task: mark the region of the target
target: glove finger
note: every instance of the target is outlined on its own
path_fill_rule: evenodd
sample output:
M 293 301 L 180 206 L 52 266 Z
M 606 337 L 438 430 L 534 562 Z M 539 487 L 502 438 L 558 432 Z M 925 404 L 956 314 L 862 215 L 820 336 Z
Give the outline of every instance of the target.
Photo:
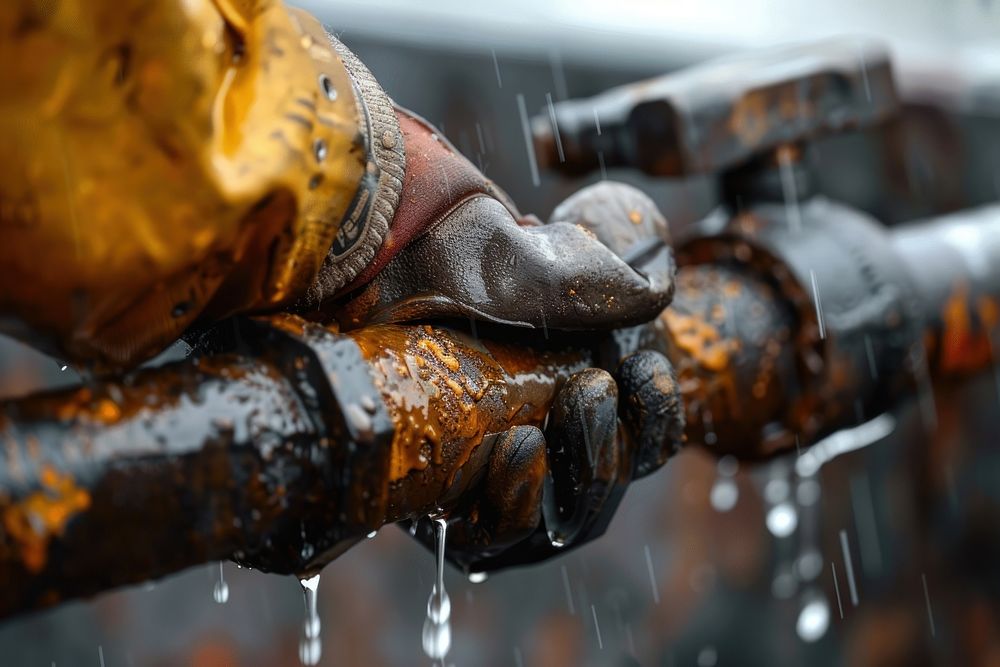
M 486 572 L 542 561 L 579 546 L 603 534 L 621 499 L 631 476 L 632 462 L 623 440 L 617 436 L 617 391 L 610 374 L 598 369 L 588 369 L 571 377 L 557 394 L 545 432 L 546 450 L 549 469 L 542 498 L 543 523 L 530 536 L 497 554 L 491 554 L 475 561 L 472 570 Z
M 590 232 L 604 245 L 624 261 L 639 274 L 645 276 L 651 285 L 660 289 L 668 285 L 672 287 L 676 269 L 670 244 L 670 236 L 668 223 L 655 204 L 645 193 L 630 185 L 611 181 L 602 181 L 582 189 L 562 202 L 553 212 L 548 224 L 561 222 L 573 224 Z
M 683 444 L 685 420 L 680 389 L 672 366 L 664 355 L 654 350 L 641 350 L 630 355 L 621 362 L 614 376 L 620 393 L 619 412 L 625 433 L 631 444 L 634 460 L 633 477 L 638 479 L 659 469 Z
M 546 470 L 546 454 L 544 437 L 539 429 L 533 426 L 518 426 L 494 436 L 487 473 L 475 490 L 473 502 L 459 509 L 450 516 L 446 553 L 448 560 L 467 572 L 475 570 L 476 561 L 498 554 L 508 547 L 526 538 L 539 526 L 541 519 L 541 501 Z M 435 548 L 433 522 L 425 518 L 415 524 L 407 524 L 418 539 L 431 549 Z
M 578 225 L 559 222 L 539 226 L 518 224 L 508 209 L 491 197 L 479 196 L 464 201 L 388 263 L 365 288 L 337 307 L 337 320 L 348 328 L 372 323 L 455 317 L 526 327 L 572 330 L 604 330 L 643 323 L 659 315 L 673 296 L 673 261 L 670 249 L 661 242 L 629 248 L 639 255 L 635 268 L 595 239 L 592 233 Z

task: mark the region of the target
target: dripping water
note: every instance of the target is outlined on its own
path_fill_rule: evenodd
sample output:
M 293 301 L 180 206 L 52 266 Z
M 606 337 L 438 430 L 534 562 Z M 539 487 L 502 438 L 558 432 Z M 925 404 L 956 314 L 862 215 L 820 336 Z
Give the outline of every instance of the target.
M 450 620 L 451 606 L 450 599 L 444 587 L 443 577 L 444 567 L 444 555 L 446 539 L 447 523 L 443 518 L 434 519 L 436 538 L 436 581 L 427 604 L 427 617 L 424 624 L 422 634 L 422 643 L 425 654 L 433 660 L 440 660 L 442 664 L 451 646 L 451 633 Z
M 229 587 L 224 578 L 223 566 L 223 562 L 219 561 L 219 576 L 213 587 L 213 598 L 216 603 L 221 604 L 226 604 L 229 597 Z
M 717 464 L 717 476 L 710 492 L 710 503 L 716 511 L 723 513 L 732 510 L 738 502 L 739 496 L 739 490 L 734 477 L 738 469 L 738 464 L 735 458 L 731 456 L 723 456 Z
M 772 466 L 770 479 L 766 482 L 764 490 L 764 497 L 767 509 L 765 521 L 768 530 L 775 538 L 787 538 L 795 532 L 798 524 L 798 511 L 790 495 L 791 488 L 787 478 L 789 472 L 784 463 L 777 460 Z
M 800 639 L 808 643 L 816 642 L 825 635 L 829 626 L 830 618 L 830 608 L 825 596 L 817 590 L 812 589 L 803 596 L 803 604 L 796 623 L 796 631 Z
M 796 632 L 800 639 L 807 643 L 813 643 L 823 638 L 827 633 L 830 623 L 830 607 L 829 602 L 818 581 L 823 571 L 823 559 L 820 547 L 820 535 L 819 530 L 821 489 L 819 480 L 815 475 L 801 476 L 796 472 L 795 476 L 796 482 L 795 498 L 800 509 L 802 519 L 799 529 L 799 553 L 795 565 L 796 574 L 803 587 L 799 601 L 799 612 L 796 622 Z
M 300 579 L 305 601 L 306 614 L 303 625 L 303 633 L 300 640 L 299 651 L 300 662 L 304 665 L 309 666 L 318 665 L 321 656 L 322 648 L 320 634 L 321 624 L 317 609 L 317 591 L 321 575 L 317 574 L 310 578 Z

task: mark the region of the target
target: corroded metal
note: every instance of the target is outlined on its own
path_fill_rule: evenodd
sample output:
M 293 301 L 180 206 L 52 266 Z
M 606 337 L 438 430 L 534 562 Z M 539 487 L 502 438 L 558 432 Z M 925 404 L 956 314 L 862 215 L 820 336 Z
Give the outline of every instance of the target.
M 559 102 L 552 111 L 535 117 L 532 128 L 538 159 L 544 166 L 570 174 L 596 170 L 600 165 L 633 167 L 658 176 L 678 176 L 726 171 L 783 145 L 842 130 L 870 125 L 890 117 L 899 108 L 888 54 L 878 43 L 856 39 L 838 39 L 825 42 L 729 57 L 656 78 L 616 88 L 589 99 Z
M 981 348 L 998 338 L 995 310 L 1000 284 L 992 273 L 1000 263 L 1000 219 L 995 210 L 980 213 L 978 250 L 989 271 L 977 273 L 977 259 L 923 267 L 924 252 L 956 238 L 957 221 L 928 224 L 918 236 L 878 232 L 863 220 L 844 218 L 840 231 L 814 228 L 806 211 L 804 232 L 793 240 L 767 234 L 778 213 L 763 207 L 725 232 L 683 246 L 675 302 L 655 321 L 588 345 L 582 336 L 523 337 L 503 343 L 440 327 L 384 325 L 344 333 L 287 315 L 216 328 L 218 352 L 113 382 L 9 402 L 0 418 L 0 527 L 1 614 L 6 615 L 169 573 L 206 560 L 228 557 L 272 572 L 312 572 L 381 524 L 447 511 L 469 501 L 490 460 L 491 435 L 517 425 L 540 425 L 563 381 L 584 367 L 615 364 L 635 349 L 660 349 L 671 359 L 686 406 L 688 442 L 751 459 L 764 457 L 856 422 L 858 409 L 884 409 L 912 394 L 926 377 L 975 372 L 994 362 Z M 859 241 L 896 258 L 882 268 L 871 266 Z M 803 263 L 789 263 L 778 258 L 793 249 Z M 642 414 L 657 405 L 619 407 Z M 822 286 L 839 275 L 842 286 Z M 820 299 L 810 288 L 817 275 Z
M 261 352 L 252 358 L 240 351 L 199 357 L 113 382 L 9 402 L 0 418 L 0 563 L 1 615 L 95 593 L 111 587 L 161 576 L 207 560 L 226 558 L 268 571 L 302 574 L 314 571 L 381 524 L 449 509 L 476 480 L 491 453 L 482 436 L 520 424 L 540 424 L 560 382 L 583 366 L 588 356 L 583 352 L 537 353 L 498 343 L 480 343 L 462 334 L 432 327 L 375 326 L 346 336 L 284 316 L 267 323 L 249 323 L 239 331 L 237 349 Z
M 1000 224 L 1000 205 L 989 205 L 929 221 L 913 223 L 898 229 L 893 235 L 893 245 L 905 262 L 913 278 L 924 323 L 924 335 L 929 367 L 932 371 L 945 376 L 965 374 L 992 362 L 1000 348 L 1000 289 L 1000 237 L 995 233 Z

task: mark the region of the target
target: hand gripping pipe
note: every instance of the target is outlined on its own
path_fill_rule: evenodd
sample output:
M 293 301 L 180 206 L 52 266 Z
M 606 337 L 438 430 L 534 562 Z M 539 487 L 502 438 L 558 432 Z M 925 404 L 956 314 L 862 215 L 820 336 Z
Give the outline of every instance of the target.
M 858 404 L 870 416 L 911 396 L 925 379 L 975 372 L 991 365 L 1000 323 L 1000 205 L 888 232 L 855 211 L 820 201 L 803 204 L 800 229 L 788 229 L 782 208 L 759 207 L 680 248 L 675 302 L 654 322 L 598 338 L 521 335 L 499 343 L 499 331 L 481 327 L 481 339 L 451 328 L 415 324 L 374 326 L 346 334 L 290 316 L 223 322 L 212 334 L 211 352 L 113 381 L 7 401 L 0 418 L 0 617 L 168 574 L 210 560 L 228 558 L 269 572 L 312 573 L 380 525 L 456 508 L 470 494 L 490 455 L 487 435 L 518 424 L 541 424 L 560 382 L 589 365 L 613 368 L 626 353 L 643 348 L 661 349 L 674 364 L 686 414 L 685 440 L 745 459 L 762 459 L 853 424 Z

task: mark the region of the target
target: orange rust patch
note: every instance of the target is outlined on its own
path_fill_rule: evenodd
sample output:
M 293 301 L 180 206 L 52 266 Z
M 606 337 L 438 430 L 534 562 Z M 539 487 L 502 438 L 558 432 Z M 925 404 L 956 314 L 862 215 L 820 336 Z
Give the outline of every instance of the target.
M 989 365 L 992 359 L 991 335 L 995 329 L 1000 318 L 1000 309 L 993 299 L 982 295 L 974 305 L 967 283 L 959 283 L 955 287 L 951 295 L 945 304 L 942 315 L 943 329 L 941 334 L 939 363 L 941 371 L 945 373 L 964 373 L 976 371 Z
M 78 487 L 70 475 L 61 475 L 49 466 L 44 466 L 41 475 L 42 490 L 34 492 L 17 503 L 4 509 L 3 516 L 3 527 L 19 546 L 23 564 L 28 571 L 35 573 L 39 572 L 45 567 L 48 545 L 52 538 L 62 535 L 70 519 L 89 507 L 91 500 L 87 491 Z
M 738 341 L 722 339 L 716 327 L 706 321 L 695 316 L 677 312 L 668 308 L 661 316 L 677 346 L 704 369 L 714 372 L 724 371 L 729 365 L 731 353 L 738 351 L 739 345 Z
M 406 512 L 438 501 L 457 481 L 456 475 L 482 443 L 486 434 L 504 431 L 514 425 L 541 424 L 557 387 L 570 375 L 586 365 L 578 355 L 540 353 L 518 346 L 474 340 L 458 332 L 430 327 L 374 325 L 348 333 L 372 367 L 374 381 L 395 426 L 389 464 L 390 494 L 404 494 Z M 467 474 L 460 479 L 462 484 L 473 478 Z
M 412 471 L 443 463 L 443 443 L 459 441 L 480 442 L 488 427 L 480 411 L 472 409 L 489 388 L 502 394 L 506 392 L 505 377 L 495 361 L 482 354 L 469 354 L 470 350 L 460 347 L 447 335 L 430 327 L 412 328 L 377 326 L 358 330 L 351 335 L 374 366 L 376 383 L 390 409 L 395 426 L 390 467 L 390 480 L 400 480 Z
M 742 284 L 734 280 L 729 280 L 723 286 L 723 295 L 726 297 L 731 299 L 740 296 L 743 288 Z
M 457 371 L 460 366 L 458 359 L 451 355 L 445 352 L 440 343 L 431 338 L 426 338 L 418 341 L 418 346 L 422 349 L 430 352 L 451 371 Z
M 653 384 L 658 391 L 664 395 L 668 395 L 673 394 L 676 390 L 675 384 L 669 373 L 657 373 L 653 379 Z
M 746 145 L 754 145 L 762 138 L 767 131 L 768 127 L 767 113 L 768 101 L 765 95 L 760 91 L 754 91 L 740 100 L 738 104 L 734 105 L 728 120 L 728 129 Z

